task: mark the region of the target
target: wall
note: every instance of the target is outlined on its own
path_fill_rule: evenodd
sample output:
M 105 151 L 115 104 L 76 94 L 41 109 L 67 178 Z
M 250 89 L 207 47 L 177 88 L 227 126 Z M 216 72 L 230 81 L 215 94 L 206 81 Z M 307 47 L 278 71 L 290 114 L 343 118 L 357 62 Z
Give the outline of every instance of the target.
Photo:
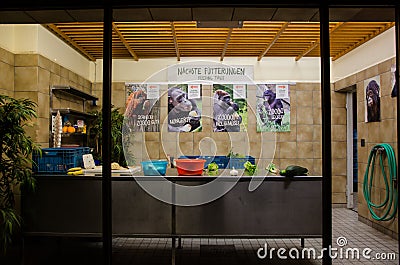
M 0 25 L 0 48 L 3 48 L 15 54 L 39 54 L 53 61 L 63 67 L 76 73 L 77 73 L 84 78 L 93 82 L 95 77 L 95 73 L 94 62 L 89 61 L 42 26 L 40 25 L 30 25 L 20 24 L 18 25 Z
M 14 97 L 14 54 L 4 49 L 0 48 L 0 94 L 7 95 L 13 97 Z
M 391 81 L 391 68 L 395 63 L 395 59 L 392 58 L 349 76 L 339 81 L 334 84 L 335 90 L 338 91 L 351 85 L 356 84 L 357 90 L 357 122 L 358 140 L 357 144 L 358 156 L 358 177 L 359 181 L 358 190 L 358 214 L 360 220 L 394 237 L 398 236 L 398 230 L 397 226 L 398 220 L 398 214 L 396 214 L 396 218 L 390 221 L 383 222 L 374 220 L 370 213 L 363 195 L 363 185 L 369 154 L 373 146 L 380 143 L 389 143 L 395 150 L 396 157 L 398 157 L 396 128 L 397 124 L 396 114 L 397 112 L 396 99 L 390 96 L 392 88 Z M 380 97 L 381 107 L 381 122 L 365 122 L 365 106 L 366 102 L 365 95 L 365 87 L 364 80 L 371 78 L 379 75 L 380 79 L 381 99 Z M 385 194 L 385 188 L 379 165 L 377 162 L 376 167 L 372 192 L 372 202 L 379 203 L 383 202 Z M 360 139 L 365 139 L 365 148 L 360 145 Z M 383 211 L 377 211 L 379 216 Z
M 37 54 L 17 54 L 15 57 L 15 66 L 14 70 L 15 74 L 15 90 L 14 94 L 16 98 L 29 98 L 38 104 L 37 113 L 38 117 L 34 122 L 34 126 L 27 131 L 41 147 L 49 147 L 50 96 L 50 87 L 53 85 L 69 85 L 81 90 L 91 93 L 91 83 L 87 80 L 77 74 L 42 56 Z M 54 107 L 57 108 L 59 107 L 70 108 L 82 111 L 81 101 L 67 97 L 54 98 Z
M 373 66 L 377 64 L 385 61 L 395 56 L 395 26 L 370 40 L 359 47 L 353 50 L 344 56 L 332 62 L 332 73 L 331 78 L 332 82 L 340 81 L 345 78 L 356 74 Z

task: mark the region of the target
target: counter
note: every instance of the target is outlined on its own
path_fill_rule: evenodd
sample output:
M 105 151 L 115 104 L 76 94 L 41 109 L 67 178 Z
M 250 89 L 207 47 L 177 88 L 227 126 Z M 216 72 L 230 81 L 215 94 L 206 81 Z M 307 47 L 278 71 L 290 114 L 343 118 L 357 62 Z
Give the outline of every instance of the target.
M 166 178 L 154 176 L 141 176 L 139 172 L 134 176 L 116 176 L 112 178 L 112 223 L 114 236 L 178 237 L 285 237 L 302 238 L 322 236 L 322 178 L 318 176 L 306 176 L 289 178 L 272 176 L 239 176 L 235 177 L 222 174 L 221 176 L 176 176 L 171 168 Z M 102 230 L 102 211 L 101 202 L 102 176 L 36 175 L 37 189 L 36 193 L 24 194 L 22 207 L 25 224 L 24 229 L 25 235 L 100 237 Z M 220 198 L 205 204 L 194 206 L 176 206 L 156 199 L 143 190 L 138 182 L 150 185 L 160 185 L 171 182 L 183 185 L 198 185 L 215 180 L 220 184 L 217 188 L 226 185 L 234 184 L 230 190 Z M 173 200 L 179 200 L 180 194 L 172 188 L 162 190 L 163 194 Z M 249 192 L 249 184 L 255 180 L 260 182 L 260 186 L 253 191 Z

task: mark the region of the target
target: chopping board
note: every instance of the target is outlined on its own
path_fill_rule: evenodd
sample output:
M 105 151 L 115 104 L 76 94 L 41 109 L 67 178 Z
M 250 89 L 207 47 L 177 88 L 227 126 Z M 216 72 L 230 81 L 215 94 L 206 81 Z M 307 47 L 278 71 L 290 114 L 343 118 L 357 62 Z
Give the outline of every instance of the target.
M 116 170 L 111 170 L 112 176 L 130 176 L 133 174 L 141 171 L 141 167 L 139 166 L 133 166 L 135 167 L 123 168 Z M 98 176 L 102 175 L 102 166 L 96 166 L 95 168 L 91 169 L 83 169 L 84 173 L 84 175 L 89 176 Z

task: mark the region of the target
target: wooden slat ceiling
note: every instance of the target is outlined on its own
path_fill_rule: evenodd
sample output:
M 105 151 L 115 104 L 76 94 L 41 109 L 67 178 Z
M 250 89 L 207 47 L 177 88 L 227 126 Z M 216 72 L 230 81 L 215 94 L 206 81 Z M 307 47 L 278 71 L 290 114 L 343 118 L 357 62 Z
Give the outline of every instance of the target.
M 113 22 L 113 59 L 135 59 L 176 57 L 178 61 L 183 57 L 219 57 L 221 61 L 227 57 L 255 57 L 259 60 L 268 57 L 294 57 L 299 60 L 304 57 L 319 57 L 319 22 L 313 22 L 243 21 L 243 28 L 197 28 L 196 21 L 162 22 L 150 21 L 146 22 Z M 330 38 L 331 58 L 335 60 L 390 28 L 394 26 L 394 22 L 330 22 Z M 102 58 L 103 23 L 57 23 L 43 25 L 91 61 Z

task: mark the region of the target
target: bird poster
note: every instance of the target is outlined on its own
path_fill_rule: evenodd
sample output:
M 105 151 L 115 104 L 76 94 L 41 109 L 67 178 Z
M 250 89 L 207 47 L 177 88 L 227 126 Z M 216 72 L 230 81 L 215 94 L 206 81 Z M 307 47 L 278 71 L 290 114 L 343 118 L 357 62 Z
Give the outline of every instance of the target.
M 202 122 L 201 118 L 202 112 L 202 84 L 178 84 L 174 85 L 170 84 L 168 88 L 168 132 L 202 132 Z
M 286 132 L 290 131 L 290 107 L 289 84 L 258 84 L 256 91 L 256 108 L 257 128 L 257 132 Z
M 131 130 L 137 132 L 160 132 L 160 84 L 144 84 L 130 83 L 126 85 L 126 93 L 127 97 L 126 104 L 125 118 L 128 125 Z
M 247 110 L 247 85 L 243 84 L 214 84 L 212 97 L 213 103 L 213 132 L 243 132 L 247 130 L 247 120 L 248 115 Z

